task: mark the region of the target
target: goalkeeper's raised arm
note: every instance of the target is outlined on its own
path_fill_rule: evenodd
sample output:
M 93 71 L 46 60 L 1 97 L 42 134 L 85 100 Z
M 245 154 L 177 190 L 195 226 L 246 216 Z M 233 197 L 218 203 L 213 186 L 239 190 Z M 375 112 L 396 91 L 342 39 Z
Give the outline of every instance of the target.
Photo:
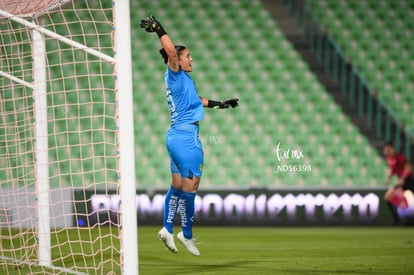
M 179 55 L 185 48 L 185 46 L 178 45 L 174 45 L 171 39 L 159 21 L 152 15 L 143 20 L 142 18 L 140 26 L 148 32 L 153 32 L 157 34 L 160 40 L 162 47 L 160 51 L 161 56 L 163 57 L 164 61 L 173 72 L 177 72 L 181 69 L 188 72 L 192 72 L 192 59 L 188 52 L 188 58 L 190 63 L 182 69 L 180 62 Z M 234 98 L 223 100 L 218 101 L 214 100 L 210 100 L 204 97 L 199 96 L 204 107 L 212 108 L 217 109 L 226 109 L 230 107 L 235 108 L 238 106 L 238 98 Z
M 163 49 L 160 51 L 165 63 L 168 63 L 169 68 L 174 72 L 178 72 L 180 68 L 179 67 L 179 61 L 177 51 L 172 41 L 163 27 L 159 21 L 157 21 L 155 17 L 151 15 L 145 19 L 142 19 L 140 26 L 148 32 L 153 32 L 157 34 L 160 40 Z

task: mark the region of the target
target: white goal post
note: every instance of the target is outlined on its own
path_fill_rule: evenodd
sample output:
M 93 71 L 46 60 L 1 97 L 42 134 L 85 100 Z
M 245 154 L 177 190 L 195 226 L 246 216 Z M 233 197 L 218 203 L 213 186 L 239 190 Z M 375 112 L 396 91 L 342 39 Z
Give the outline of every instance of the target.
M 0 247 L 0 261 L 6 273 L 35 274 L 138 274 L 138 250 L 135 172 L 130 21 L 129 0 L 32 0 L 26 1 L 4 0 L 0 4 Z M 119 195 L 120 207 L 102 208 L 90 212 L 93 194 Z

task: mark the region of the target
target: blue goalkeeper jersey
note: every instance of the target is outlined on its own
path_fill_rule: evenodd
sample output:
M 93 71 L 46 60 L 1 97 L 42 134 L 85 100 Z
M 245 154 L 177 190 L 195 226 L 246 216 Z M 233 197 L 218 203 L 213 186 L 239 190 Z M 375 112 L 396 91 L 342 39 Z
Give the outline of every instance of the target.
M 171 123 L 171 127 L 183 124 L 189 124 L 197 122 L 204 118 L 204 109 L 198 94 L 196 86 L 190 75 L 186 72 L 182 70 L 175 72 L 168 67 L 165 74 L 166 96 L 167 101 L 170 114 Z

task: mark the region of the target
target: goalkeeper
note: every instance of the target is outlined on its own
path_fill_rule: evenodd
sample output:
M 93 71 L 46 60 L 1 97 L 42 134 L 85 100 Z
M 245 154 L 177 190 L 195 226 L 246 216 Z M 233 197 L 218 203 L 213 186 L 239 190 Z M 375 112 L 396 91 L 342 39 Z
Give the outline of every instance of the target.
M 204 117 L 204 107 L 220 109 L 234 108 L 238 106 L 238 98 L 221 101 L 215 101 L 199 96 L 196 86 L 189 73 L 192 72 L 192 59 L 189 49 L 181 45 L 174 45 L 172 41 L 160 23 L 155 17 L 151 16 L 141 20 L 140 26 L 148 32 L 158 34 L 162 47 L 160 53 L 167 67 L 165 74 L 166 96 L 170 116 L 171 126 L 166 135 L 166 144 L 170 159 L 170 166 L 172 178 L 172 183 L 166 195 L 164 213 L 164 226 L 157 234 L 168 249 L 175 253 L 178 251 L 175 245 L 173 231 L 173 225 L 177 211 L 180 211 L 182 231 L 177 234 L 178 239 L 190 253 L 196 256 L 201 255 L 195 244 L 192 233 L 192 226 L 194 218 L 194 202 L 202 174 L 203 162 L 203 151 L 199 136 L 199 123 Z

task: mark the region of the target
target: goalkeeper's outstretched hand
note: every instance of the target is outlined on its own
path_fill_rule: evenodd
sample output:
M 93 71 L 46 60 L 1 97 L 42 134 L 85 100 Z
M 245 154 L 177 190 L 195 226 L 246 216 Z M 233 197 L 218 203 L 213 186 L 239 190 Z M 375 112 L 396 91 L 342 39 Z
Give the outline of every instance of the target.
M 223 107 L 224 108 L 226 109 L 230 107 L 235 108 L 239 105 L 238 104 L 239 99 L 237 98 L 233 98 L 225 100 L 222 101 Z
M 155 32 L 160 37 L 164 35 L 166 33 L 160 22 L 156 20 L 156 18 L 152 15 L 150 15 L 150 16 L 146 18 L 141 20 L 140 27 L 144 29 L 148 32 Z

